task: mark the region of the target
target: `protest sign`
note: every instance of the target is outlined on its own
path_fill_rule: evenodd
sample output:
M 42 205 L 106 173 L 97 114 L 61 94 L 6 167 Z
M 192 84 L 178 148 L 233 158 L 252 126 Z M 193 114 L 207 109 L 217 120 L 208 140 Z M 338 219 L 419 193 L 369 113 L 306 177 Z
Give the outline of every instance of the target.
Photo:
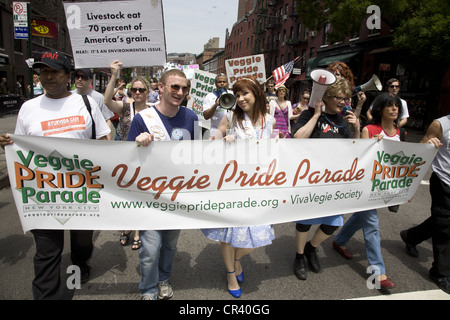
M 266 81 L 265 65 L 264 60 L 264 55 L 263 54 L 259 55 L 255 55 L 233 59 L 229 59 L 225 61 L 226 71 L 228 78 L 230 89 L 234 83 L 242 77 L 250 75 L 254 77 L 258 82 L 263 83 Z
M 135 0 L 133 1 L 109 1 L 74 3 L 64 3 L 64 7 L 74 56 L 75 68 L 82 68 L 108 67 L 116 59 L 121 61 L 124 67 L 141 66 L 157 66 L 164 65 L 166 58 L 165 38 L 163 25 L 162 0 Z
M 386 141 L 378 142 L 374 139 L 327 139 L 239 140 L 234 143 L 203 140 L 156 142 L 147 147 L 139 147 L 133 142 L 86 140 L 12 135 L 13 144 L 6 146 L 6 157 L 12 192 L 24 231 L 35 229 L 144 230 L 151 229 L 189 229 L 273 224 L 358 211 L 405 203 L 412 198 L 428 170 L 437 151 L 433 145 Z
M 183 65 L 183 71 L 186 75 L 187 79 L 190 80 L 194 78 L 194 72 L 199 69 L 199 65 L 197 64 L 193 64 L 195 65 Z
M 191 85 L 190 94 L 191 98 L 188 103 L 187 107 L 194 111 L 198 117 L 202 127 L 209 129 L 210 127 L 210 121 L 204 119 L 203 114 L 203 101 L 206 95 L 213 92 L 216 88 L 215 83 L 215 79 L 216 75 L 202 70 L 196 69 L 194 72 L 193 78 L 191 80 Z

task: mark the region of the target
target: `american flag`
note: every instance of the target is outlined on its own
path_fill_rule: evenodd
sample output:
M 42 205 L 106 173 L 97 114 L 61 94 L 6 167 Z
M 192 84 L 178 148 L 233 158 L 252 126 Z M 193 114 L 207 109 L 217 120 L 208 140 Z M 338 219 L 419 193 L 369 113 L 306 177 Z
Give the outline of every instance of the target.
M 277 87 L 280 85 L 284 84 L 289 77 L 293 70 L 293 65 L 294 67 L 295 60 L 293 60 L 284 65 L 279 67 L 272 72 L 275 82 L 275 86 Z

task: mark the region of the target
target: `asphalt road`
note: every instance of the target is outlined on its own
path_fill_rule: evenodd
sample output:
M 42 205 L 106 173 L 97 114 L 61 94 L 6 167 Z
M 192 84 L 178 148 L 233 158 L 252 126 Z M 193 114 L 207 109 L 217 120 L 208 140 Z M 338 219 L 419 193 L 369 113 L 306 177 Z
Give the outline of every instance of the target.
M 398 286 L 388 295 L 375 289 L 368 289 L 366 283 L 369 276 L 366 272 L 367 265 L 362 232 L 358 232 L 347 247 L 355 254 L 353 260 L 347 261 L 337 254 L 331 247 L 332 238 L 325 241 L 318 251 L 324 271 L 320 274 L 308 273 L 308 279 L 304 281 L 297 280 L 292 271 L 295 248 L 294 223 L 288 223 L 275 225 L 276 238 L 272 245 L 257 249 L 241 260 L 245 271 L 245 281 L 242 285 L 242 299 L 253 300 L 331 300 L 363 298 L 396 298 L 398 293 L 418 292 L 417 297 L 421 299 L 442 299 L 450 297 L 445 294 L 434 296 L 437 286 L 427 277 L 432 260 L 432 249 L 429 241 L 419 245 L 420 256 L 417 260 L 406 255 L 403 244 L 399 236 L 400 231 L 423 221 L 428 216 L 430 202 L 426 180 L 416 194 L 412 203 L 402 205 L 398 213 L 392 213 L 383 208 L 379 210 L 382 250 L 388 275 Z M 218 244 L 209 240 L 198 230 L 183 230 L 179 239 L 178 252 L 175 258 L 173 274 L 171 281 L 174 291 L 174 300 L 235 300 L 226 291 L 226 276 Z M 66 297 L 76 300 L 102 300 L 115 299 L 136 300 L 140 298 L 138 283 L 140 279 L 138 252 L 131 250 L 130 246 L 122 247 L 119 243 L 119 231 L 96 231 L 94 235 L 95 249 L 91 262 L 92 270 L 90 281 Z M 34 240 L 30 233 L 23 233 L 12 198 L 11 189 L 5 188 L 0 191 L 0 212 L 2 219 L 0 238 L 0 299 L 26 300 L 32 299 L 31 286 L 33 271 Z M 71 262 L 67 244 L 63 256 L 62 269 L 63 285 L 69 275 L 66 271 Z M 429 295 L 418 295 L 425 292 Z
M 318 275 L 308 271 L 308 279 L 304 281 L 298 280 L 293 273 L 293 261 L 295 254 L 295 228 L 293 223 L 275 225 L 276 238 L 272 245 L 257 249 L 241 260 L 245 273 L 241 299 L 234 299 L 226 290 L 226 271 L 223 264 L 218 243 L 209 240 L 198 230 L 182 230 L 178 245 L 178 252 L 174 261 L 171 281 L 174 291 L 172 312 L 180 313 L 188 302 L 200 306 L 231 303 L 268 304 L 288 303 L 287 307 L 295 308 L 291 301 L 305 300 L 309 301 L 318 300 L 369 299 L 437 300 L 450 299 L 449 295 L 440 290 L 427 276 L 432 262 L 431 240 L 419 245 L 420 257 L 415 259 L 406 255 L 403 243 L 399 235 L 400 231 L 420 223 L 429 216 L 430 199 L 427 180 L 424 180 L 411 203 L 401 205 L 399 213 L 392 213 L 384 208 L 379 210 L 382 253 L 385 261 L 388 276 L 396 283 L 397 287 L 389 292 L 384 292 L 374 289 L 368 289 L 366 282 L 369 276 L 366 270 L 368 266 L 362 232 L 357 233 L 347 247 L 355 256 L 350 262 L 337 254 L 332 247 L 333 236 L 323 243 L 318 253 L 324 271 Z M 94 231 L 95 250 L 90 263 L 92 268 L 90 281 L 71 291 L 66 288 L 66 280 L 71 274 L 66 272 L 71 263 L 68 241 L 63 254 L 61 275 L 64 298 L 75 300 L 140 300 L 138 286 L 140 275 L 138 253 L 129 246 L 123 247 L 119 244 L 120 231 Z M 0 296 L 0 300 L 32 300 L 31 283 L 33 276 L 33 258 L 35 251 L 34 241 L 30 232 L 24 234 L 14 205 L 10 188 L 6 187 L 0 190 Z M 1 132 L 8 130 L 2 123 L 15 123 L 15 117 L 0 119 Z M 0 150 L 0 163 L 4 154 Z M 225 310 L 221 309 L 216 312 L 223 314 Z

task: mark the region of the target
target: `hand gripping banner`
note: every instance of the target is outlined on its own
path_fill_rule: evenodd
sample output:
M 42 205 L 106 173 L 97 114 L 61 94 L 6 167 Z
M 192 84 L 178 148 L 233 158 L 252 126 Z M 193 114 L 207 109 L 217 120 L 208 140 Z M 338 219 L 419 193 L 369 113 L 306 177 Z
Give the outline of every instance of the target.
M 7 166 L 12 190 L 17 209 L 24 231 L 39 229 L 145 230 L 150 229 L 190 229 L 274 224 L 331 215 L 342 214 L 405 203 L 412 198 L 437 152 L 433 145 L 390 141 L 339 139 L 238 140 L 234 143 L 204 140 L 155 142 L 148 147 L 140 147 L 134 142 L 85 140 L 11 135 L 14 143 L 6 147 Z

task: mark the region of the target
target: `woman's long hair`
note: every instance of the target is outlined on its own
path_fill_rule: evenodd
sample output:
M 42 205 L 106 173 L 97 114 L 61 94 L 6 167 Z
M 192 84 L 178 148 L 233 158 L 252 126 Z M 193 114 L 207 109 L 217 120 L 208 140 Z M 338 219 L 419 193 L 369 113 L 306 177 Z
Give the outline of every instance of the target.
M 398 115 L 397 120 L 401 118 L 402 114 L 402 104 L 401 100 L 397 95 L 393 96 L 388 93 L 383 93 L 378 96 L 374 100 L 371 113 L 373 118 L 371 122 L 371 123 L 376 124 L 381 124 L 382 118 L 383 109 L 388 106 L 396 105 L 398 109 Z
M 265 121 L 265 116 L 267 112 L 266 102 L 266 98 L 262 87 L 259 83 L 253 76 L 247 76 L 240 79 L 234 84 L 232 89 L 234 94 L 240 91 L 248 91 L 252 92 L 255 97 L 255 103 L 252 111 L 248 116 L 254 124 L 261 116 Z M 238 105 L 233 111 L 233 122 L 237 122 L 242 129 L 242 123 L 245 119 L 245 113 Z

